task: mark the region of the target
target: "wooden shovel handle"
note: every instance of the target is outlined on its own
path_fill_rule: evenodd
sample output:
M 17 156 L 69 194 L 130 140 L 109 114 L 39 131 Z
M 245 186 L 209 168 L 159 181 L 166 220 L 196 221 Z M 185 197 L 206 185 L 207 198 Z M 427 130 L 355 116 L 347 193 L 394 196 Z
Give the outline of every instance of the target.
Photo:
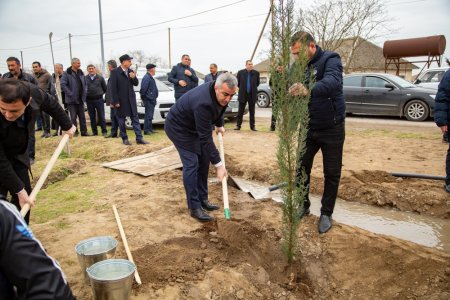
M 128 244 L 124 230 L 122 226 L 121 220 L 115 205 L 112 205 L 113 209 L 121 237 L 127 254 L 128 260 L 135 264 Z M 136 267 L 136 269 L 134 275 L 137 284 L 140 285 L 142 284 L 141 280 Z
M 50 172 L 68 140 L 69 140 L 69 136 L 68 134 L 64 134 L 58 146 L 47 164 L 40 177 L 34 188 L 29 196 L 29 199 L 34 201 L 36 198 L 37 193 L 39 192 L 48 176 Z M 27 214 L 30 209 L 30 206 L 27 202 L 22 208 L 20 212 L 23 217 Z
M 230 219 L 229 201 L 228 196 L 227 179 L 225 176 L 222 180 L 223 199 L 224 207 L 224 211 L 226 219 Z M 225 167 L 225 159 L 223 142 L 223 138 L 222 133 L 219 132 L 218 134 L 219 146 L 219 150 L 223 166 Z

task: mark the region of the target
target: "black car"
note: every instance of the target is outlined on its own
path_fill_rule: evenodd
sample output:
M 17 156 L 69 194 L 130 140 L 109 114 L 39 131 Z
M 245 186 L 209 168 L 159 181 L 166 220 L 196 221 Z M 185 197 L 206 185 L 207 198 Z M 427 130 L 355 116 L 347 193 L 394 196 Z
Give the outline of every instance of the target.
M 395 75 L 380 73 L 362 73 L 358 74 L 351 74 L 344 76 L 344 92 L 346 103 L 346 112 L 349 113 L 375 115 L 381 115 L 404 116 L 411 121 L 423 121 L 433 116 L 434 100 L 436 91 L 430 89 L 418 87 L 411 83 Z

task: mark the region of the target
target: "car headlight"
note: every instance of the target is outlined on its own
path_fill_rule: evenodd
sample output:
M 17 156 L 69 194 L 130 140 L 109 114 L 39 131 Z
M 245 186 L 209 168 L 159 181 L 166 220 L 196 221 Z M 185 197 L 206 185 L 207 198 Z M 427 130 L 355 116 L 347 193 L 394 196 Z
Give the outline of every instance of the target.
M 430 94 L 429 96 L 434 99 L 435 99 L 436 95 L 437 94 Z

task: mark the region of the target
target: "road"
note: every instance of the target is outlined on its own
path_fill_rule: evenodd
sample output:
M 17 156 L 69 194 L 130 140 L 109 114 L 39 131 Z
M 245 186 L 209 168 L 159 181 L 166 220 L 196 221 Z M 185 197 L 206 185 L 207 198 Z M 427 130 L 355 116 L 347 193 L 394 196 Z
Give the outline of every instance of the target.
M 388 125 L 399 126 L 424 127 L 429 128 L 437 126 L 431 118 L 426 121 L 422 122 L 415 122 L 409 121 L 403 118 L 395 117 L 384 116 L 382 117 L 374 116 L 350 115 L 352 116 L 347 116 L 346 121 L 348 123 L 368 123 Z M 262 108 L 256 107 L 256 111 L 255 116 L 261 118 L 271 118 L 272 108 Z

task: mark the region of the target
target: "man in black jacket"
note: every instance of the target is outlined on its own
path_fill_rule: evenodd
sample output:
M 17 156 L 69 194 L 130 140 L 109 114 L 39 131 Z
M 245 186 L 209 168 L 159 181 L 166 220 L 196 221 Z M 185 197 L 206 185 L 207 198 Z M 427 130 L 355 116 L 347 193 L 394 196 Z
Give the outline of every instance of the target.
M 239 107 L 238 111 L 237 122 L 235 130 L 240 130 L 242 124 L 245 108 L 248 102 L 250 118 L 250 129 L 253 131 L 257 131 L 255 125 L 255 106 L 257 98 L 257 88 L 260 83 L 260 76 L 259 72 L 253 69 L 253 64 L 251 60 L 246 60 L 246 68 L 239 71 L 238 70 L 237 77 L 239 89 L 238 95 Z
M 80 68 L 81 64 L 79 58 L 73 58 L 71 62 L 71 67 L 67 68 L 66 72 L 64 72 L 61 81 L 61 88 L 65 95 L 65 100 L 68 107 L 69 113 L 73 124 L 77 127 L 77 118 L 79 119 L 81 136 L 89 136 L 87 129 L 84 108 L 84 104 L 86 100 L 87 88 L 86 83 L 86 79 L 83 72 Z M 75 135 L 78 135 L 78 129 L 77 131 Z
M 183 54 L 181 60 L 181 62 L 174 66 L 168 76 L 168 81 L 174 84 L 174 90 L 175 90 L 174 94 L 176 101 L 184 94 L 190 90 L 198 86 L 198 78 L 194 70 L 190 67 L 191 63 L 191 60 L 188 54 Z
M 19 210 L 26 203 L 31 201 L 28 196 L 31 191 L 31 186 L 28 174 L 30 163 L 27 151 L 30 135 L 34 134 L 35 113 L 40 109 L 56 119 L 66 133 L 72 136 L 76 129 L 72 124 L 69 118 L 54 97 L 46 93 L 35 86 L 21 81 L 10 79 L 0 80 L 0 171 L 0 193 L 6 196 L 8 192 L 12 195 L 12 202 Z M 29 218 L 29 212 L 25 218 L 28 224 Z
M 315 43 L 314 39 L 309 33 L 300 31 L 294 34 L 291 39 L 291 53 L 297 59 L 301 51 L 306 54 L 309 60 L 306 72 L 314 74 L 315 80 L 313 86 L 305 86 L 300 83 L 294 83 L 288 90 L 293 95 L 307 95 L 307 90 L 311 88 L 311 97 L 308 108 L 310 121 L 306 141 L 306 150 L 299 162 L 298 177 L 302 174 L 303 169 L 306 174 L 306 187 L 308 191 L 304 205 L 304 209 L 301 214 L 308 215 L 310 206 L 309 191 L 310 175 L 315 155 L 321 150 L 323 158 L 324 178 L 325 176 L 324 188 L 319 226 L 319 233 L 326 233 L 332 226 L 332 216 L 339 186 L 342 164 L 343 147 L 345 136 L 345 102 L 343 92 L 342 64 L 340 57 L 336 52 L 324 51 Z
M 211 124 L 215 124 L 217 132 L 225 133 L 223 115 L 237 88 L 237 79 L 232 75 L 227 73 L 219 76 L 217 80 L 202 85 L 184 94 L 170 110 L 165 122 L 165 130 L 167 135 L 174 144 L 179 153 L 183 166 L 183 181 L 186 193 L 188 207 L 192 217 L 202 222 L 215 220 L 203 211 L 203 209 L 210 211 L 220 208 L 209 202 L 207 182 L 210 162 L 216 166 L 217 176 L 220 181 L 227 176 L 227 172 L 221 160 L 212 138 Z
M 24 299 L 31 300 L 46 299 L 75 300 L 71 290 L 67 283 L 65 276 L 57 262 L 51 257 L 47 255 L 40 242 L 36 239 L 16 208 L 0 196 L 0 300 L 7 300 Z
M 87 66 L 88 75 L 86 75 L 87 91 L 86 99 L 87 107 L 90 119 L 91 127 L 94 136 L 98 136 L 97 123 L 97 116 L 99 117 L 100 125 L 102 131 L 102 135 L 105 136 L 107 135 L 104 106 L 103 96 L 105 93 L 107 88 L 105 79 L 96 72 L 96 68 L 92 63 Z
M 19 80 L 31 83 L 38 86 L 38 81 L 31 75 L 22 71 L 20 62 L 18 58 L 14 57 L 10 57 L 6 60 L 9 72 L 5 73 L 2 78 L 7 79 L 6 78 Z M 28 154 L 31 164 L 33 164 L 35 159 L 35 134 L 33 128 L 33 134 L 30 134 L 29 139 L 28 150 Z
M 108 80 L 107 85 L 107 89 L 105 95 L 105 102 L 107 106 L 109 106 L 110 110 L 111 130 L 109 135 L 105 136 L 105 138 L 115 138 L 117 137 L 118 127 L 117 108 L 115 108 L 112 104 L 112 100 L 111 87 L 110 80 Z M 107 63 L 108 69 L 110 73 L 110 77 L 111 76 L 111 72 L 116 68 L 117 68 L 117 64 L 115 60 L 109 60 Z

